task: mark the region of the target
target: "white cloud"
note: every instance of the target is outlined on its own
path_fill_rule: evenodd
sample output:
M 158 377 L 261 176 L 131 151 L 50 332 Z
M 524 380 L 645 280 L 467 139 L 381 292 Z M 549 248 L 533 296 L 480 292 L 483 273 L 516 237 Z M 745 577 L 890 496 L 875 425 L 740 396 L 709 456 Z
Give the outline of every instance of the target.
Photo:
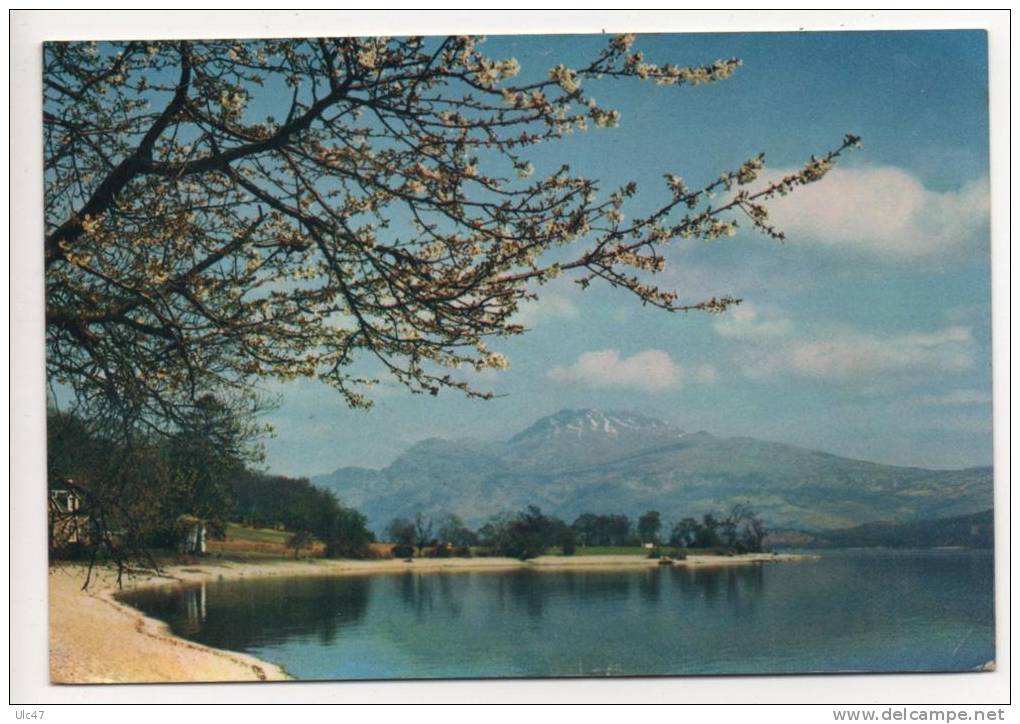
M 524 302 L 519 306 L 518 311 L 514 318 L 514 322 L 521 324 L 528 328 L 532 328 L 541 321 L 555 319 L 576 319 L 579 315 L 579 310 L 573 300 L 562 294 L 548 292 L 539 295 L 541 296 L 536 300 Z
M 986 248 L 989 222 L 989 187 L 986 179 L 972 181 L 956 190 L 940 192 L 926 188 L 922 182 L 905 170 L 896 167 L 846 168 L 836 167 L 819 182 L 797 189 L 789 195 L 770 202 L 770 219 L 792 239 L 809 239 L 828 246 L 902 260 L 915 260 L 957 257 L 968 251 Z M 789 169 L 776 171 L 776 177 L 789 173 Z
M 829 341 L 803 342 L 793 349 L 792 360 L 795 369 L 804 374 L 822 377 L 843 377 L 890 372 L 901 370 L 932 369 L 954 372 L 966 369 L 972 365 L 974 360 L 970 330 L 965 327 L 955 326 L 932 332 L 915 332 L 889 337 L 880 337 L 864 334 L 855 334 Z
M 718 376 L 716 368 L 711 365 L 699 365 L 689 372 L 689 379 L 700 384 L 712 384 L 717 380 Z
M 744 302 L 722 314 L 713 326 L 718 335 L 726 338 L 749 339 L 756 339 L 780 336 L 790 333 L 792 329 L 792 322 L 773 308 L 760 309 L 750 302 Z
M 970 329 L 963 326 L 951 326 L 931 332 L 909 332 L 896 335 L 882 336 L 851 330 L 842 330 L 823 339 L 796 338 L 777 348 L 760 346 L 744 350 L 738 360 L 745 374 L 751 377 L 761 377 L 784 371 L 805 377 L 840 380 L 860 379 L 874 381 L 886 376 L 912 372 L 939 373 L 961 372 L 973 366 L 975 359 L 974 341 Z
M 644 350 L 628 357 L 621 357 L 619 351 L 614 348 L 581 353 L 573 365 L 555 367 L 547 372 L 546 377 L 551 381 L 570 384 L 579 384 L 594 387 L 617 387 L 649 392 L 678 389 L 687 381 L 709 384 L 716 379 L 715 369 L 706 365 L 688 371 L 675 362 L 666 351 L 655 349 Z

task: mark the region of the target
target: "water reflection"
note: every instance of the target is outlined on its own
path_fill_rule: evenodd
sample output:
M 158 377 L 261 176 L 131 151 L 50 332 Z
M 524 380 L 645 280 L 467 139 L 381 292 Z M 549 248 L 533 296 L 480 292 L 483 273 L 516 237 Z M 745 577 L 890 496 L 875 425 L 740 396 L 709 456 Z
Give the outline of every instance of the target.
M 657 609 L 665 597 L 689 607 L 693 598 L 714 607 L 724 602 L 737 613 L 753 610 L 755 599 L 763 595 L 764 579 L 760 566 L 713 569 L 660 568 L 626 571 L 595 570 L 554 572 L 519 570 L 500 573 L 458 574 L 408 573 L 385 577 L 357 576 L 268 579 L 197 584 L 178 590 L 156 590 L 137 592 L 124 597 L 129 603 L 170 624 L 177 633 L 209 645 L 238 650 L 270 645 L 295 637 L 312 637 L 325 647 L 333 644 L 344 629 L 358 624 L 368 611 L 374 592 L 393 592 L 402 603 L 402 610 L 420 624 L 438 618 L 456 622 L 474 599 L 486 601 L 488 617 L 511 620 L 523 615 L 534 622 L 542 622 L 550 606 L 563 607 L 565 601 L 594 601 L 624 609 L 638 602 L 650 610 Z
M 181 630 L 186 634 L 193 634 L 200 631 L 206 620 L 206 585 L 204 581 L 198 586 L 185 589 L 182 594 L 185 612 Z
M 756 601 L 765 594 L 765 582 L 764 565 L 730 566 L 704 568 L 677 568 L 670 571 L 670 579 L 678 592 L 680 597 L 689 604 L 696 600 L 700 600 L 711 609 L 724 604 L 735 612 L 748 612 L 754 609 Z
M 662 582 L 665 571 L 661 568 L 657 568 L 646 571 L 638 580 L 638 588 L 643 601 L 654 604 L 660 600 L 662 591 Z
M 245 651 L 255 646 L 270 645 L 295 637 L 313 637 L 323 646 L 333 645 L 340 631 L 362 620 L 368 607 L 373 581 L 370 577 L 342 577 L 261 579 L 257 581 L 234 581 L 195 585 L 178 590 L 155 589 L 137 592 L 124 597 L 126 602 L 169 624 L 175 632 L 213 647 Z
M 391 584 L 395 583 L 395 588 L 408 610 L 413 611 L 416 619 L 423 620 L 439 609 L 454 619 L 460 616 L 462 608 L 459 591 L 448 575 L 424 574 L 411 571 L 390 578 Z
M 956 670 L 976 667 L 994 658 L 994 621 L 991 556 L 857 553 L 810 562 L 745 566 L 434 573 L 229 581 L 167 591 L 153 590 L 125 595 L 127 602 L 168 623 L 178 634 L 216 647 L 249 652 L 282 664 L 299 678 L 366 678 L 697 673 L 746 673 L 820 671 Z

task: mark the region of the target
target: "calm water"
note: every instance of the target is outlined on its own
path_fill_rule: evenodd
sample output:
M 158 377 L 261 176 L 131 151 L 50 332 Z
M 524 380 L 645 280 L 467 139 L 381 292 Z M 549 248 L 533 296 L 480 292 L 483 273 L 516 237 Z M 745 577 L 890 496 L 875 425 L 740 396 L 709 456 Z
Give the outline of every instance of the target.
M 215 647 L 245 652 L 282 665 L 296 678 L 309 679 L 785 673 L 827 671 L 932 671 L 972 669 L 994 659 L 993 570 L 991 552 L 957 552 L 825 551 L 821 560 L 694 571 L 662 568 L 621 571 L 544 571 L 421 573 L 220 582 L 183 590 L 134 592 L 125 601 L 168 623 L 178 635 Z

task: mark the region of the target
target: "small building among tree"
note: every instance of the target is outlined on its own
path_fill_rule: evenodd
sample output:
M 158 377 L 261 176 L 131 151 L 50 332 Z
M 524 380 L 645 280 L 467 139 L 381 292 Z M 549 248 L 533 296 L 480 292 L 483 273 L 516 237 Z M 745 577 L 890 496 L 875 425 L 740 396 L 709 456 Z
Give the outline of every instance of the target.
M 182 515 L 177 519 L 178 547 L 181 552 L 187 555 L 205 555 L 207 548 L 207 522 L 197 517 L 190 515 Z
M 84 544 L 87 539 L 87 517 L 82 511 L 82 498 L 76 491 L 68 489 L 50 489 L 48 497 L 49 547 L 51 551 L 63 549 L 72 544 Z

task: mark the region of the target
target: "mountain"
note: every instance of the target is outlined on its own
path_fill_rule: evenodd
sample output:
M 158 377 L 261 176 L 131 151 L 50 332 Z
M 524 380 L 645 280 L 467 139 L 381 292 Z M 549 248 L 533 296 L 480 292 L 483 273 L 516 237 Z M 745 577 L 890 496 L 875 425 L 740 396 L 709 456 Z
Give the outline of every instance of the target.
M 511 448 L 514 465 L 532 468 L 539 467 L 551 467 L 560 469 L 611 461 L 653 446 L 673 443 L 686 435 L 683 431 L 657 419 L 630 412 L 602 412 L 595 410 L 564 410 L 541 419 L 509 440 L 505 447 Z
M 873 522 L 900 523 L 980 512 L 992 506 L 992 471 L 990 467 L 945 471 L 883 465 L 747 437 L 723 438 L 704 432 L 685 432 L 666 422 L 635 413 L 567 409 L 544 418 L 504 442 L 431 438 L 411 446 L 388 467 L 378 470 L 350 467 L 312 478 L 314 484 L 334 491 L 343 502 L 366 512 L 373 527 L 381 530 L 393 516 L 412 516 L 419 510 L 430 514 L 455 513 L 476 526 L 495 513 L 519 510 L 530 503 L 569 521 L 582 512 L 639 514 L 652 508 L 660 511 L 667 520 L 714 511 L 723 512 L 737 501 L 749 501 L 771 527 L 809 531 L 840 529 Z
M 982 512 L 947 518 L 900 523 L 869 523 L 845 529 L 825 532 L 816 535 L 791 533 L 770 536 L 770 545 L 777 546 L 791 545 L 795 547 L 824 548 L 869 547 L 911 548 L 956 547 L 991 549 L 994 543 L 994 512 L 990 509 Z

